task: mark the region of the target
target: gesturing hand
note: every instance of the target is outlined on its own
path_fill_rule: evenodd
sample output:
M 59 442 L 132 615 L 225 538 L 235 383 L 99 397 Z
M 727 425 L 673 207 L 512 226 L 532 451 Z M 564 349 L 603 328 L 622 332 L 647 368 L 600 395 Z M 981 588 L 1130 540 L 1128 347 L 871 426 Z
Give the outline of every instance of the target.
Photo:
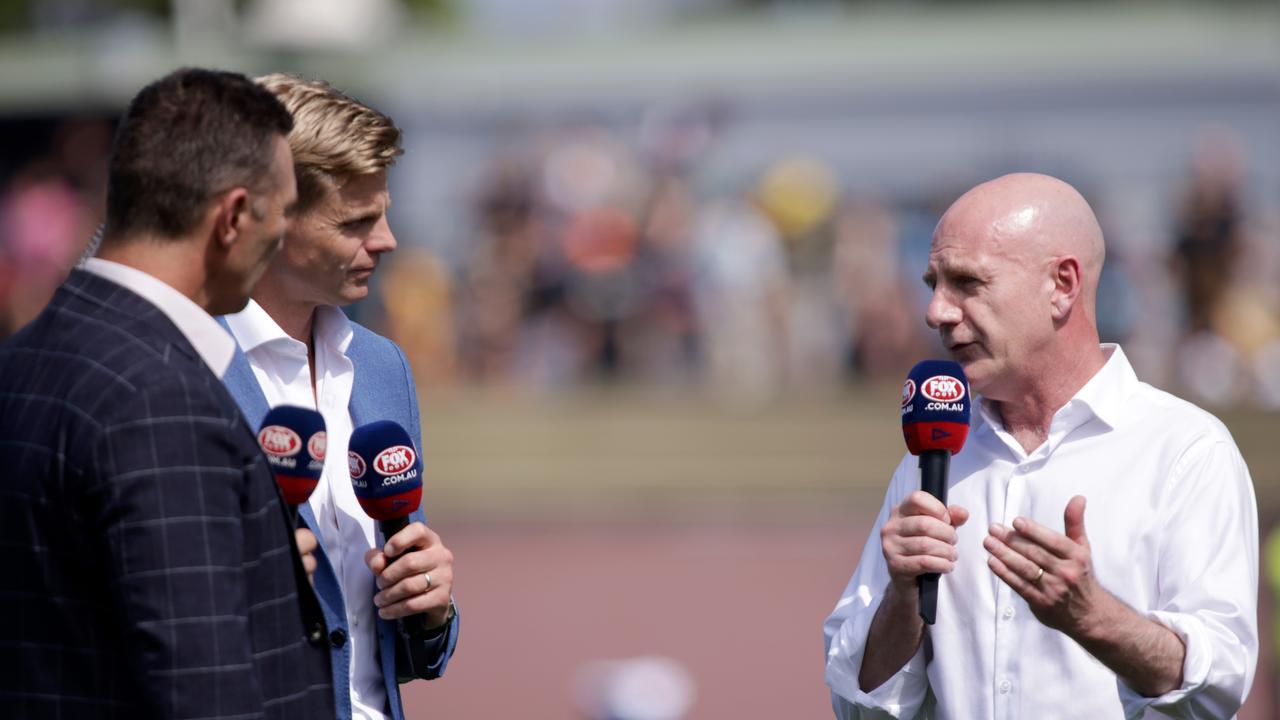
M 893 583 L 903 598 L 915 595 L 915 577 L 925 573 L 948 573 L 953 570 L 958 556 L 955 546 L 957 539 L 955 530 L 968 520 L 969 514 L 965 508 L 958 506 L 946 507 L 936 498 L 922 491 L 915 491 L 891 511 L 890 519 L 881 528 L 882 551 Z
M 1074 496 L 1064 510 L 1064 535 L 1022 517 L 1014 519 L 1012 529 L 994 523 L 983 545 L 991 554 L 988 564 L 996 575 L 1027 601 L 1033 614 L 1043 624 L 1075 637 L 1086 631 L 1089 621 L 1096 619 L 1096 610 L 1107 593 L 1097 582 L 1093 570 L 1090 547 L 1084 527 L 1085 497 Z

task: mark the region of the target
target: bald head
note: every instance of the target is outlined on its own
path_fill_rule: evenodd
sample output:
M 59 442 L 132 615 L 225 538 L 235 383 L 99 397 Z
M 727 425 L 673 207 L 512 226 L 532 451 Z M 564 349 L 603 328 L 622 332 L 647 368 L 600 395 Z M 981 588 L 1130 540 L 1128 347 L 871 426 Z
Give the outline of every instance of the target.
M 1010 174 L 979 185 L 960 197 L 943 216 L 934 234 L 925 281 L 934 291 L 925 316 L 951 355 L 963 365 L 975 390 L 996 401 L 1029 396 L 1056 397 L 1069 388 L 1073 393 L 1103 363 L 1096 325 L 1096 294 L 1105 252 L 1100 226 L 1084 198 L 1068 184 L 1043 174 Z
M 1082 195 L 1072 186 L 1052 176 L 1030 173 L 1017 173 L 1003 176 L 981 184 L 968 191 L 949 208 L 938 225 L 936 236 L 987 238 L 997 253 L 1029 263 L 1039 263 L 1056 257 L 1073 256 L 1079 260 L 1083 284 L 1081 295 L 1086 313 L 1091 318 L 1095 317 L 1096 291 L 1105 256 L 1105 246 L 1102 231 L 1094 213 Z

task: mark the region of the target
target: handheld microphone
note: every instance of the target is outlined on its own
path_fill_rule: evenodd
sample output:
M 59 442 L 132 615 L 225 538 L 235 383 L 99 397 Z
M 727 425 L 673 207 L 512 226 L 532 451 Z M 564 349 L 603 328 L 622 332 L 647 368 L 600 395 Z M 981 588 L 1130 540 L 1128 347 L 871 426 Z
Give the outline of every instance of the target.
M 928 360 L 915 364 L 902 387 L 902 429 L 909 452 L 919 457 L 922 489 L 945 504 L 947 499 L 947 480 L 951 455 L 960 451 L 967 437 L 970 417 L 970 400 L 966 376 L 958 363 L 946 360 Z M 920 616 L 930 626 L 935 623 L 939 573 L 925 573 L 918 578 Z
M 296 516 L 296 508 L 307 500 L 316 487 L 323 472 L 326 447 L 325 423 L 320 413 L 314 410 L 297 406 L 281 405 L 270 410 L 265 417 L 257 436 L 259 444 L 266 456 L 278 486 L 286 502 Z
M 408 525 L 408 516 L 420 506 L 422 491 L 422 463 L 414 444 L 405 429 L 396 423 L 383 420 L 360 426 L 354 430 L 350 438 L 348 458 L 352 486 L 357 499 L 363 510 L 378 523 L 384 538 L 390 538 Z M 412 636 L 428 635 L 425 615 L 417 614 L 402 618 L 405 632 Z

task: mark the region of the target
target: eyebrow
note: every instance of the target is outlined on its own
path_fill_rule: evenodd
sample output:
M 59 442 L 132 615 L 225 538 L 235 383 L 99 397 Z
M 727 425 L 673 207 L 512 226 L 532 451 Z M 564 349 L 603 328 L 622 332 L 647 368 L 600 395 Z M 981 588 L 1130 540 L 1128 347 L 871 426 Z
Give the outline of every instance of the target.
M 978 264 L 964 263 L 954 263 L 948 266 L 944 265 L 941 269 L 943 275 L 954 276 L 960 275 L 981 278 L 987 274 L 982 266 Z M 932 286 L 936 282 L 937 274 L 931 267 L 922 275 L 922 279 L 926 285 Z

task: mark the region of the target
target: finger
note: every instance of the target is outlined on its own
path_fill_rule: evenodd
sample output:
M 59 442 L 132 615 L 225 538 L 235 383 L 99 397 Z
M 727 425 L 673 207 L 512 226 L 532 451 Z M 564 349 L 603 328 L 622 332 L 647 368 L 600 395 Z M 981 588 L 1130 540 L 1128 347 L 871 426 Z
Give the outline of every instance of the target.
M 994 557 L 1000 560 L 1003 565 L 1027 581 L 1035 580 L 1039 575 L 1042 566 L 1018 552 L 994 535 L 988 535 L 983 542 L 983 547 Z
M 952 526 L 932 516 L 912 516 L 900 519 L 896 525 L 890 528 L 890 532 L 902 537 L 930 537 L 951 544 L 956 542 L 956 533 Z
M 388 618 L 380 610 L 395 609 L 408 610 L 402 615 L 411 615 L 415 612 L 422 612 L 438 606 L 439 601 L 443 599 L 444 606 L 448 604 L 453 585 L 450 578 L 436 578 L 434 572 L 431 576 L 431 588 L 426 587 L 426 579 L 421 577 L 411 578 L 385 589 L 374 596 L 374 604 L 379 610 L 379 615 Z
M 955 568 L 955 561 L 934 555 L 896 555 L 892 558 L 887 560 L 888 568 L 891 574 L 897 577 L 914 577 L 925 573 L 947 574 L 953 572 Z
M 923 491 L 914 491 L 900 505 L 900 514 L 905 517 L 922 515 L 933 517 L 945 523 L 950 524 L 950 519 L 945 505 L 935 497 Z
M 438 535 L 421 522 L 412 522 L 387 540 L 383 550 L 389 557 L 396 557 L 413 548 L 423 549 L 439 542 Z
M 1059 561 L 1058 556 L 1029 538 L 1009 527 L 994 522 L 989 528 L 989 535 L 1031 561 L 1038 567 L 1045 568 L 1047 572 L 1057 565 Z
M 1047 572 L 1051 572 L 1061 561 L 1058 556 L 1031 540 L 1012 530 L 1008 530 L 1007 534 L 996 538 L 1013 550 Z
M 1066 536 L 1026 518 L 1018 517 L 1012 523 L 1014 530 L 1025 538 L 1044 548 L 1057 557 L 1064 559 L 1070 558 L 1077 547 L 1076 543 Z
M 450 566 L 452 562 L 452 555 L 448 549 L 438 545 L 425 550 L 415 550 L 408 552 L 392 561 L 388 567 L 378 574 L 378 578 L 382 583 L 383 587 L 397 583 L 406 578 L 426 572 L 435 573 L 439 568 Z
M 367 567 L 375 574 L 379 574 L 386 568 L 389 563 L 384 553 L 376 547 L 365 551 L 364 560 Z
M 378 609 L 378 615 L 385 619 L 395 619 L 447 607 L 450 600 L 449 589 L 444 586 L 435 586 L 432 590 L 426 593 L 420 593 L 404 599 L 386 605 Z
M 954 545 L 934 538 L 924 537 L 902 537 L 894 539 L 889 545 L 895 556 L 904 558 L 922 556 L 931 556 L 944 559 L 953 562 L 958 559 L 958 553 Z
M 1088 545 L 1084 522 L 1084 516 L 1086 501 L 1084 496 L 1077 495 L 1070 500 L 1064 511 L 1064 524 L 1066 536 L 1074 542 L 1081 545 Z
M 374 595 L 374 604 L 379 607 L 386 606 L 418 595 L 422 595 L 442 586 L 451 589 L 453 577 L 452 569 L 448 567 L 443 567 L 430 572 L 430 583 L 427 582 L 426 573 L 421 573 L 405 579 L 383 589 Z
M 298 550 L 302 554 L 311 553 L 317 549 L 318 543 L 316 536 L 309 530 L 304 528 L 295 529 L 295 540 Z
M 301 559 L 305 573 L 309 576 L 313 576 L 317 566 L 317 561 L 313 555 L 309 553 L 301 555 Z
M 1009 568 L 997 555 L 991 555 L 988 559 L 988 566 L 996 575 L 1012 589 L 1031 604 L 1039 604 L 1042 599 L 1039 589 L 1035 584 L 1025 579 L 1018 573 Z
M 953 528 L 958 528 L 967 522 L 969 518 L 969 513 L 967 509 L 958 505 L 952 505 L 948 507 L 951 520 L 951 524 Z

